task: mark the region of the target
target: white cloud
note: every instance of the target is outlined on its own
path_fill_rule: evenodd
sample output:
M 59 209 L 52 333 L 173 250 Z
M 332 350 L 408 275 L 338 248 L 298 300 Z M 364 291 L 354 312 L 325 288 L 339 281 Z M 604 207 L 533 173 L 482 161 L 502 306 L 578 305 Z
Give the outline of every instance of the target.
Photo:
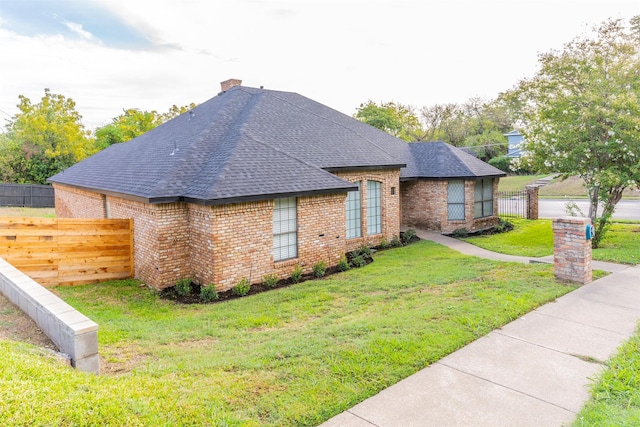
M 300 93 L 345 113 L 353 114 L 360 102 L 393 100 L 418 107 L 435 103 L 460 102 L 477 95 L 492 98 L 536 71 L 538 53 L 558 48 L 591 26 L 611 17 L 630 17 L 637 13 L 635 2 L 615 1 L 602 2 L 592 1 L 575 2 L 567 0 L 502 2 L 498 0 L 476 1 L 340 1 L 282 0 L 242 1 L 234 0 L 146 1 L 102 0 L 101 4 L 162 48 L 149 51 L 118 49 L 100 44 L 91 33 L 77 23 L 74 32 L 85 35 L 77 41 L 57 37 L 22 37 L 0 27 L 0 54 L 4 64 L 0 70 L 0 109 L 14 115 L 19 93 L 39 101 L 45 87 L 74 99 L 89 129 L 107 123 L 125 108 L 165 111 L 173 104 L 198 103 L 218 94 L 220 81 L 240 77 L 245 85 Z
M 63 24 L 70 30 L 81 37 L 83 39 L 89 41 L 93 41 L 97 42 L 99 41 L 93 34 L 88 31 L 84 30 L 82 24 L 70 22 L 68 21 L 64 21 Z

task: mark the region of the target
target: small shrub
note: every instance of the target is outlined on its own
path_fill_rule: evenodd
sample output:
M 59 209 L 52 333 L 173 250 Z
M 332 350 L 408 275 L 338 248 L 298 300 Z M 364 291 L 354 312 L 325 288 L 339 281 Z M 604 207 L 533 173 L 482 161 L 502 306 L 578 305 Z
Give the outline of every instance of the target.
M 298 283 L 302 279 L 303 271 L 302 267 L 299 266 L 301 265 L 296 264 L 291 274 L 291 279 L 293 283 Z
M 500 233 L 507 232 L 513 230 L 514 227 L 512 223 L 505 219 L 501 218 L 499 218 L 499 220 L 497 224 L 494 228 L 494 232 L 496 233 Z
M 468 236 L 468 230 L 465 228 L 460 228 L 453 231 L 453 237 L 458 238 L 463 238 Z
M 187 278 L 182 278 L 184 279 L 181 279 L 176 283 L 175 288 L 176 293 L 180 296 L 185 296 L 190 294 L 192 290 L 191 279 Z
M 366 261 L 364 257 L 361 255 L 356 255 L 358 256 L 354 256 L 351 260 L 351 264 L 355 267 L 357 268 L 362 267 L 366 265 Z
M 338 262 L 337 267 L 338 270 L 341 271 L 346 271 L 350 269 L 350 266 L 346 256 L 342 256 Z
M 356 250 L 363 256 L 370 257 L 372 253 L 372 249 L 365 245 L 363 245 Z
M 246 277 L 243 277 L 237 285 L 232 288 L 233 293 L 238 296 L 243 297 L 241 296 L 245 296 L 249 293 L 251 286 L 251 285 L 249 281 Z
M 312 266 L 313 273 L 316 278 L 320 278 L 324 276 L 326 272 L 327 265 L 323 260 Z
M 219 297 L 218 293 L 213 283 L 210 284 L 206 286 L 202 286 L 200 292 L 200 299 L 204 302 L 210 302 L 218 299 Z
M 389 243 L 391 247 L 399 247 L 404 245 L 398 236 L 394 236 L 390 242 L 391 243 Z
M 389 242 L 389 241 L 385 240 L 387 239 L 383 237 L 380 241 L 380 242 L 378 246 L 379 249 L 386 249 L 390 247 L 391 246 Z
M 269 288 L 274 288 L 277 286 L 278 282 L 278 276 L 275 274 L 267 274 L 262 277 L 262 280 L 265 285 Z
M 409 244 L 414 237 L 416 237 L 416 231 L 413 229 L 407 229 L 406 231 L 402 233 L 402 243 L 405 245 Z

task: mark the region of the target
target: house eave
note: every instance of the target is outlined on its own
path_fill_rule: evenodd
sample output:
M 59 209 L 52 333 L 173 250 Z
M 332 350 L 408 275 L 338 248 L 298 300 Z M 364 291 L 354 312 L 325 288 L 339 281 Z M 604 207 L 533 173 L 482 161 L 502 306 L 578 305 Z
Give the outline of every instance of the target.
M 359 190 L 357 186 L 346 186 L 348 187 L 324 189 L 301 191 L 274 193 L 257 195 L 237 196 L 224 198 L 210 199 L 203 199 L 187 197 L 182 198 L 184 202 L 207 206 L 222 205 L 227 204 L 252 202 L 292 197 L 304 197 L 343 193 Z
M 343 193 L 359 190 L 357 186 L 352 185 L 341 187 L 291 192 L 283 192 L 255 195 L 237 196 L 213 199 L 201 199 L 193 197 L 174 196 L 152 197 L 145 197 L 77 185 L 57 182 L 52 182 L 55 184 L 109 196 L 117 197 L 142 203 L 153 204 L 160 204 L 182 202 L 208 206 L 268 200 L 280 198 L 313 196 Z
M 107 190 L 72 184 L 61 182 L 47 180 L 55 185 L 59 185 L 77 189 L 109 196 L 117 197 L 138 202 L 143 203 L 151 203 L 150 199 L 146 197 L 123 193 Z M 166 202 L 165 203 L 180 201 L 176 197 L 166 198 L 169 199 L 173 199 Z
M 377 171 L 393 169 L 401 169 L 406 167 L 406 164 L 393 164 L 389 165 L 371 165 L 351 166 L 325 167 L 321 168 L 326 171 L 334 173 L 335 172 L 365 171 Z
M 468 176 L 470 175 L 463 176 L 429 177 L 425 176 L 403 177 L 402 176 L 399 181 L 404 182 L 422 180 L 438 181 L 459 180 L 475 180 L 485 178 L 498 178 L 507 176 L 506 172 L 501 174 L 496 174 L 476 176 Z

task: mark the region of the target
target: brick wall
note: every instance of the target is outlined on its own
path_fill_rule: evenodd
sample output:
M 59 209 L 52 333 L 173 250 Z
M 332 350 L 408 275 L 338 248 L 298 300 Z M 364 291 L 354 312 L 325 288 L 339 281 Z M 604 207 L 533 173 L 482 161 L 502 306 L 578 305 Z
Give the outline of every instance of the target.
M 152 286 L 160 287 L 159 282 L 160 267 L 159 258 L 158 228 L 156 224 L 156 220 L 157 212 L 152 205 L 125 199 L 110 196 L 108 199 L 110 216 L 114 218 L 133 218 L 134 244 L 134 259 L 135 277 Z
M 60 218 L 105 218 L 105 196 L 101 194 L 95 193 L 57 184 L 53 184 L 55 195 L 55 208 L 56 216 Z
M 378 245 L 383 237 L 389 242 L 394 236 L 399 237 L 400 229 L 400 183 L 399 179 L 400 173 L 399 169 L 390 169 L 390 170 L 359 172 L 339 172 L 334 174 L 350 182 L 360 182 L 361 211 L 362 229 L 362 237 L 349 239 L 346 242 L 346 252 L 355 249 L 363 245 L 372 246 Z M 382 233 L 371 236 L 367 235 L 367 180 L 377 181 L 381 183 L 382 223 Z M 339 221 L 343 226 L 341 233 L 342 237 L 346 235 L 346 208 L 343 206 L 343 218 Z
M 498 202 L 497 191 L 499 179 L 495 178 L 493 182 L 493 210 L 495 215 L 482 218 L 474 218 L 474 202 L 475 180 L 464 180 L 465 194 L 465 220 L 454 221 L 448 219 L 447 197 L 447 181 L 425 180 L 406 181 L 401 184 L 402 210 L 402 223 L 407 226 L 440 231 L 444 234 L 448 234 L 463 228 L 470 232 L 491 228 L 498 223 Z
M 401 185 L 402 223 L 409 226 L 414 227 L 432 230 L 441 230 L 442 226 L 443 216 L 446 222 L 446 210 L 447 196 L 446 181 L 427 180 L 403 181 Z
M 323 261 L 329 266 L 335 266 L 346 251 L 346 193 L 341 194 L 310 197 L 303 197 L 298 199 L 298 252 L 301 265 L 306 273 L 310 273 L 314 264 Z M 285 277 L 289 277 L 291 268 L 287 268 L 285 261 L 283 268 L 279 268 Z M 275 267 L 280 267 L 277 262 Z
M 182 203 L 172 203 L 152 205 L 112 196 L 105 196 L 56 184 L 56 212 L 59 217 L 134 218 L 134 247 L 135 277 L 157 288 L 173 286 L 180 278 L 189 277 L 200 285 L 214 283 L 219 291 L 230 289 L 245 277 L 253 283 L 261 283 L 263 275 L 275 273 L 281 278 L 289 277 L 296 265 L 300 265 L 306 273 L 310 273 L 314 264 L 324 260 L 329 267 L 335 266 L 343 254 L 364 244 L 372 246 L 378 244 L 383 236 L 388 240 L 399 235 L 399 202 L 400 198 L 399 170 L 336 174 L 353 182 L 361 180 L 362 238 L 346 240 L 346 193 L 297 198 L 298 230 L 298 255 L 296 259 L 274 262 L 272 253 L 273 237 L 273 200 L 212 206 L 204 206 Z M 382 234 L 367 236 L 366 210 L 367 201 L 366 180 L 381 181 Z
M 592 279 L 592 241 L 586 239 L 586 226 L 592 223 L 589 218 L 571 217 L 554 218 L 552 225 L 554 236 L 554 264 L 555 276 L 560 279 L 573 281 L 583 284 L 590 283 Z
M 214 206 L 210 208 L 213 215 L 213 259 L 207 264 L 193 265 L 194 277 L 202 273 L 195 272 L 208 264 L 213 273 L 213 281 L 219 290 L 229 289 L 236 285 L 244 277 L 255 283 L 260 282 L 262 275 L 272 271 L 273 219 L 273 200 Z M 210 277 L 211 271 L 205 273 Z

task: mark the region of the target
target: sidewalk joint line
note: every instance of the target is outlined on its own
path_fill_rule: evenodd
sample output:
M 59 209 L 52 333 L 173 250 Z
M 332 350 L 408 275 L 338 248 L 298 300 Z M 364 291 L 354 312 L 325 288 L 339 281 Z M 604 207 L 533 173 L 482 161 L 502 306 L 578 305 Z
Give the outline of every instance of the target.
M 364 418 L 350 411 L 352 410 L 350 409 L 346 411 L 346 412 L 359 419 L 360 419 L 368 424 L 369 424 L 376 427 L 381 427 L 377 424 L 375 424 Z
M 462 370 L 456 368 L 445 364 L 440 361 L 435 363 L 469 376 L 476 378 L 480 380 L 517 393 L 551 405 L 556 407 L 567 411 L 573 414 L 578 414 L 574 411 L 554 403 L 545 400 L 540 398 L 524 392 L 490 380 Z

